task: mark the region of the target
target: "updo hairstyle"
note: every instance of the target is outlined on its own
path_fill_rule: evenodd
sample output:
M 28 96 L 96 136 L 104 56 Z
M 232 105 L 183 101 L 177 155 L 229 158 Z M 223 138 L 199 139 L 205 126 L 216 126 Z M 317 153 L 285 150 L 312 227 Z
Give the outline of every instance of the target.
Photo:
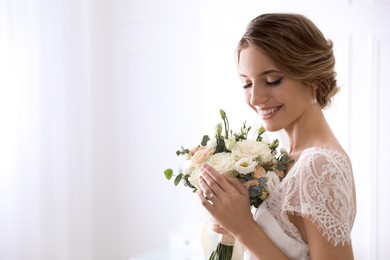
M 335 62 L 335 58 L 333 52 L 333 43 L 325 38 L 316 25 L 303 15 L 287 13 L 271 13 L 258 16 L 250 22 L 245 33 L 239 42 L 237 49 L 237 56 L 239 60 L 241 50 L 245 49 L 250 45 L 255 47 L 264 52 L 275 64 L 286 75 L 307 85 L 313 87 L 313 92 L 317 103 L 323 108 L 330 104 L 334 95 L 338 92 L 339 88 L 336 82 L 336 74 L 334 70 Z

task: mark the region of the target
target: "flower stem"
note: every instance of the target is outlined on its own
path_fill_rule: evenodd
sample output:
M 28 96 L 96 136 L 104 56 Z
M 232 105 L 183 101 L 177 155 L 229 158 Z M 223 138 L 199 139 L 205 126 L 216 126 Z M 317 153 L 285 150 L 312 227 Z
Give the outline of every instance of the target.
M 235 239 L 233 235 L 229 234 L 222 234 L 219 239 L 219 242 L 216 248 L 211 254 L 209 258 L 209 260 L 231 260 L 232 258 L 234 246 Z

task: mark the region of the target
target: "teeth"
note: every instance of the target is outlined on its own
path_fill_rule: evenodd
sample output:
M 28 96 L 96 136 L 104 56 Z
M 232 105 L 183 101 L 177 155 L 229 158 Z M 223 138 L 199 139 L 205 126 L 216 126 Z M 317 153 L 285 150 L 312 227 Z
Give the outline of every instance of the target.
M 263 116 L 268 115 L 273 113 L 279 109 L 279 107 L 276 107 L 272 108 L 264 110 L 259 109 L 260 114 Z

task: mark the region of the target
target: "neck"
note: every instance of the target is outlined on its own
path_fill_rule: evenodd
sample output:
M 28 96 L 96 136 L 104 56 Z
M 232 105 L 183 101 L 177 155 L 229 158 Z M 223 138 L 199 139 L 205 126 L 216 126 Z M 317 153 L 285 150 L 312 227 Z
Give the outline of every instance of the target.
M 334 136 L 325 118 L 321 108 L 317 106 L 312 109 L 310 109 L 300 117 L 293 122 L 289 126 L 285 128 L 285 130 L 289 138 L 290 144 L 290 154 L 299 155 L 305 149 L 311 147 L 325 146 L 330 143 L 334 140 Z

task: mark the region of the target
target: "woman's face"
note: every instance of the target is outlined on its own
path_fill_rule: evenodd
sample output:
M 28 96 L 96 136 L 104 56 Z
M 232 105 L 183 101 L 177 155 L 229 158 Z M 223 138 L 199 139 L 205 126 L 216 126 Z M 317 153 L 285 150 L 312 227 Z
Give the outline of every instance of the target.
M 307 111 L 313 107 L 313 88 L 299 81 L 291 79 L 285 75 L 276 67 L 271 59 L 258 49 L 251 45 L 241 50 L 239 58 L 238 69 L 241 78 L 244 83 L 244 88 L 246 101 L 250 107 L 254 109 L 261 117 L 265 128 L 269 131 L 276 131 L 291 128 L 304 116 Z

